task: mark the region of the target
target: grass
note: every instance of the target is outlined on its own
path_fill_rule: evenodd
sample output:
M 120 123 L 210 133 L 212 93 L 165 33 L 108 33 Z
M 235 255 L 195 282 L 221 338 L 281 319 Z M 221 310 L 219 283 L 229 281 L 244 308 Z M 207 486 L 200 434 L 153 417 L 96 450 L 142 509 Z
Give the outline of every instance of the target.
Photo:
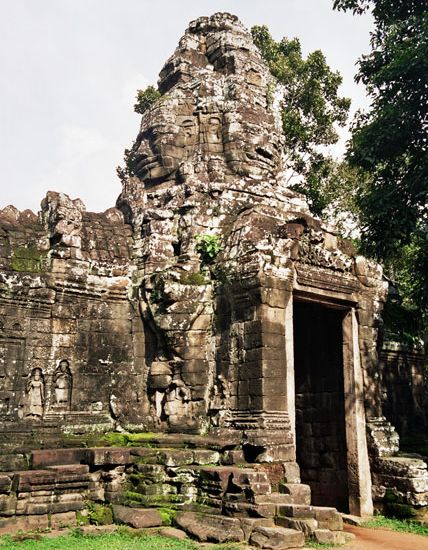
M 67 535 L 49 538 L 38 534 L 32 535 L 4 536 L 0 537 L 0 550 L 14 550 L 12 549 L 29 550 L 57 550 L 63 548 L 69 550 L 191 550 L 197 550 L 202 547 L 191 540 L 180 540 L 154 535 L 135 533 L 117 532 L 109 534 L 91 535 L 84 535 L 77 530 Z M 204 550 L 239 550 L 241 546 L 234 544 L 221 544 L 208 546 L 204 545 Z
M 416 534 L 426 536 L 428 536 L 428 527 L 424 527 L 413 521 L 395 519 L 391 518 L 387 518 L 381 515 L 377 515 L 372 519 L 363 523 L 363 527 L 378 528 L 384 528 L 396 531 Z

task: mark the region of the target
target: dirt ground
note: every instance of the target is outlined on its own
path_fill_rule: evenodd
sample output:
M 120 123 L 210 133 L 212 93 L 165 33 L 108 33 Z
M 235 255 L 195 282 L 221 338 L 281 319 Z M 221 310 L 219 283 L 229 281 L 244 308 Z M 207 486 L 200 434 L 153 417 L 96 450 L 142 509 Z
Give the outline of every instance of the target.
M 413 534 L 397 532 L 384 529 L 372 529 L 346 525 L 345 530 L 356 535 L 357 539 L 345 546 L 346 550 L 428 550 L 428 537 Z

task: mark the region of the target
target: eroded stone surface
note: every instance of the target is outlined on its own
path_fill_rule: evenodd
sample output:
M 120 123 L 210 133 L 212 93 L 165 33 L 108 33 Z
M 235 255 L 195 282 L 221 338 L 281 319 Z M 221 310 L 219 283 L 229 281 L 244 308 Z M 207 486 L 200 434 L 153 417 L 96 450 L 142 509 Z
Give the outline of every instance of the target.
M 160 513 L 153 509 L 134 508 L 118 505 L 113 505 L 113 515 L 115 522 L 128 525 L 134 528 L 140 529 L 141 528 L 156 527 L 162 525 L 162 519 Z

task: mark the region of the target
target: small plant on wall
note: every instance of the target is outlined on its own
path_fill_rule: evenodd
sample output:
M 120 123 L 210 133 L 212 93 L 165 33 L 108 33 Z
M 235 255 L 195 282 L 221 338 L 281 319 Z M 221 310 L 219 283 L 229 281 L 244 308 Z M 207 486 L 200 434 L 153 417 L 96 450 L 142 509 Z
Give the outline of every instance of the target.
M 220 237 L 216 235 L 203 234 L 195 236 L 197 242 L 196 246 L 196 250 L 200 256 L 202 265 L 210 265 L 221 251 L 223 248 L 220 241 Z
M 134 107 L 135 112 L 140 114 L 144 114 L 161 96 L 160 92 L 153 86 L 150 85 L 143 90 L 138 90 Z

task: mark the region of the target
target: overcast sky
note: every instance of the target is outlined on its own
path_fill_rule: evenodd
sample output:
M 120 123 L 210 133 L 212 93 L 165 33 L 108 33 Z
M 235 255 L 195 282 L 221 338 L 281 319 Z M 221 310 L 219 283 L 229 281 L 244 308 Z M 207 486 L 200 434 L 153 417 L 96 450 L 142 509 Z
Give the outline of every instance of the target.
M 340 71 L 344 78 L 341 93 L 353 99 L 353 110 L 367 105 L 363 88 L 354 84 L 355 62 L 362 53 L 369 51 L 370 18 L 333 12 L 331 0 L 17 0 L 0 0 L 0 208 L 8 204 L 37 211 L 47 190 L 63 191 L 73 198 L 80 197 L 89 210 L 100 211 L 114 205 L 121 188 L 114 168 L 122 162 L 123 150 L 131 144 L 138 131 L 140 117 L 132 111 L 136 90 L 156 81 L 163 63 L 171 55 L 190 20 L 219 11 L 228 11 L 239 16 L 245 25 L 267 24 L 276 39 L 284 36 L 300 38 L 305 53 L 319 48 L 324 52 L 331 67 Z

